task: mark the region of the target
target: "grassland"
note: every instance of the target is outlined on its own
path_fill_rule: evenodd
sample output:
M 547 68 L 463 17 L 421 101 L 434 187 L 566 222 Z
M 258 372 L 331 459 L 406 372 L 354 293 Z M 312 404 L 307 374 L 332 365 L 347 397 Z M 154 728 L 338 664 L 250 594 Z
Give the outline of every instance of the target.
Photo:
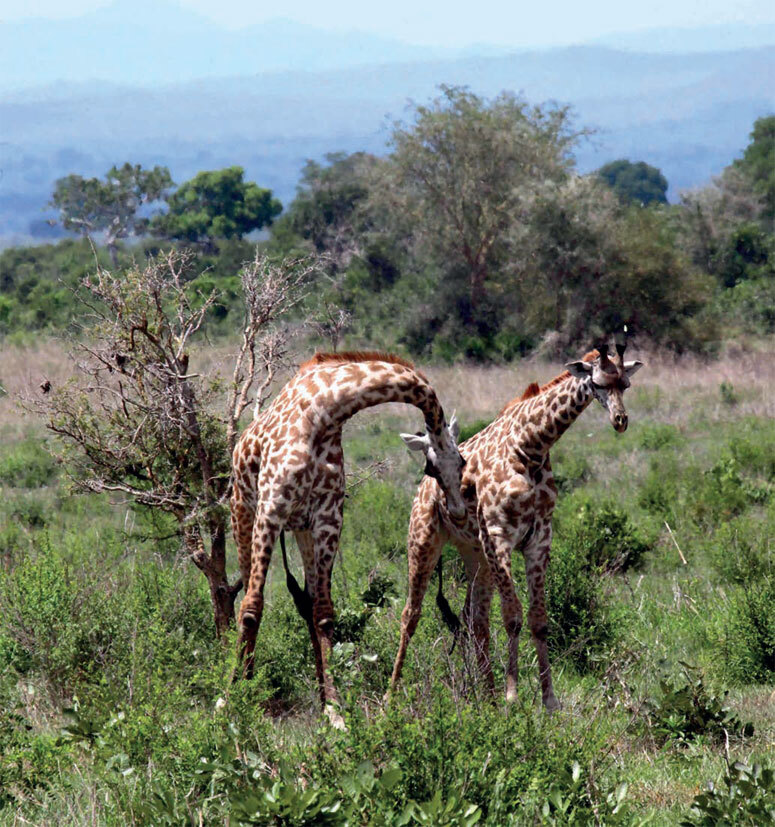
M 256 681 L 229 685 L 235 646 L 215 642 L 205 582 L 166 535 L 165 525 L 119 502 L 69 495 L 65 470 L 51 459 L 49 437 L 15 402 L 43 381 L 64 382 L 70 370 L 58 344 L 44 341 L 30 348 L 5 351 L 0 373 L 0 541 L 0 824 L 334 824 L 347 807 L 351 824 L 399 824 L 406 813 L 418 824 L 484 824 L 679 824 L 705 783 L 721 779 L 729 761 L 771 761 L 775 744 L 775 572 L 775 354 L 768 345 L 710 362 L 640 353 L 646 364 L 625 398 L 632 425 L 624 435 L 614 433 L 599 406 L 591 407 L 557 445 L 552 457 L 561 489 L 549 590 L 555 684 L 564 710 L 550 717 L 540 709 L 535 658 L 527 635 L 522 648 L 520 699 L 509 708 L 484 696 L 467 646 L 454 647 L 430 598 L 409 653 L 402 690 L 389 706 L 382 701 L 395 651 L 406 583 L 405 534 L 411 500 L 421 469 L 401 448 L 396 433 L 420 423 L 416 412 L 395 406 L 361 414 L 347 426 L 345 447 L 352 482 L 334 585 L 338 640 L 333 666 L 348 730 L 333 732 L 318 715 L 311 653 L 303 623 L 293 612 L 279 560 L 273 561 L 259 646 Z M 437 367 L 427 370 L 447 409 L 456 408 L 465 429 L 490 418 L 531 380 L 549 380 L 561 366 L 523 362 L 510 368 Z M 445 556 L 447 596 L 459 610 L 464 593 L 461 570 L 451 550 Z M 492 616 L 496 677 L 502 683 L 505 642 L 496 598 Z M 625 570 L 610 570 L 622 551 L 632 552 Z M 522 587 L 521 561 L 514 557 L 515 580 Z

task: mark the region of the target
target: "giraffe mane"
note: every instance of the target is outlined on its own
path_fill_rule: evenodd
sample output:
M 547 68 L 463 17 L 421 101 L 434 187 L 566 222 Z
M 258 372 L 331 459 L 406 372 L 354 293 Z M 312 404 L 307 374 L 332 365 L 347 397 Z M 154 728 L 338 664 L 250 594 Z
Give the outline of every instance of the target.
M 566 370 L 542 386 L 535 382 L 530 383 L 520 397 L 516 397 L 507 403 L 502 409 L 498 416 L 502 415 L 513 408 L 521 402 L 539 395 L 549 389 L 570 378 L 571 374 Z M 590 362 L 599 356 L 599 351 L 594 349 L 583 356 L 581 361 Z
M 378 351 L 345 351 L 336 353 L 324 352 L 317 352 L 309 359 L 300 365 L 299 372 L 304 372 L 325 364 L 338 364 L 373 361 L 381 361 L 401 365 L 410 369 L 415 370 L 413 363 L 397 355 Z

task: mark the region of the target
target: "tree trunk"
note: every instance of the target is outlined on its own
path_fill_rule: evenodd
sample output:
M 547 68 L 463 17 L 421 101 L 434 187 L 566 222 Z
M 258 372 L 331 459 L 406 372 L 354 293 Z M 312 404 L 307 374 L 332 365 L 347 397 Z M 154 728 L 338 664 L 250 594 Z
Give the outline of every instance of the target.
M 477 309 L 481 303 L 485 295 L 484 284 L 486 276 L 486 268 L 481 266 L 476 266 L 471 269 L 470 276 L 470 297 L 472 309 Z
M 242 581 L 238 580 L 233 584 L 229 584 L 226 571 L 226 534 L 225 525 L 221 517 L 215 517 L 210 527 L 211 543 L 211 553 L 208 555 L 204 547 L 204 542 L 198 525 L 184 528 L 184 541 L 192 560 L 207 578 L 213 606 L 215 628 L 217 637 L 222 638 L 229 627 L 234 624 L 235 616 L 234 605 L 238 594 L 242 587 Z

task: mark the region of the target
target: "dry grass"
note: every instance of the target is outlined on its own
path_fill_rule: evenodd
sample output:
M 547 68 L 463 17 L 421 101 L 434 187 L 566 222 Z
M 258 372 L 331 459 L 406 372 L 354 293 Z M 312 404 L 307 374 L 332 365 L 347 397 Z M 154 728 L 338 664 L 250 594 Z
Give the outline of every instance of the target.
M 768 342 L 755 352 L 731 348 L 720 359 L 708 360 L 689 355 L 677 357 L 673 354 L 628 352 L 628 358 L 639 358 L 646 364 L 632 383 L 638 394 L 630 393 L 627 398 L 632 417 L 637 417 L 638 409 L 655 414 L 660 421 L 677 424 L 701 413 L 708 420 L 725 420 L 750 415 L 775 418 L 775 343 Z M 458 416 L 464 423 L 479 419 L 490 419 L 510 400 L 521 393 L 531 381 L 545 383 L 563 370 L 563 363 L 526 359 L 508 366 L 477 366 L 473 365 L 433 366 L 419 365 L 432 381 L 446 411 L 457 410 Z M 40 394 L 40 383 L 46 380 L 57 386 L 74 374 L 74 364 L 67 352 L 66 343 L 48 338 L 31 347 L 7 347 L 3 349 L 0 370 L 0 384 L 8 393 L 0 399 L 0 429 L 30 426 L 27 417 L 19 412 L 17 402 L 25 394 Z M 231 372 L 234 344 L 220 344 L 203 349 L 196 361 L 199 369 L 228 378 Z M 392 405 L 366 414 L 406 420 L 406 408 Z M 733 407 L 725 403 L 720 392 L 721 383 L 730 384 L 739 400 Z M 290 374 L 285 374 L 277 384 L 285 382 Z

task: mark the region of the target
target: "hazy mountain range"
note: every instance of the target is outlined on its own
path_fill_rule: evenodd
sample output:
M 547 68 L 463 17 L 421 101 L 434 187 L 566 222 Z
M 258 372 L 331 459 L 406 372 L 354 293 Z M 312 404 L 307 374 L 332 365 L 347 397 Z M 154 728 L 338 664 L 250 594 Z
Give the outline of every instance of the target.
M 578 149 L 578 166 L 583 172 L 622 156 L 660 166 L 671 184 L 671 192 L 706 182 L 743 150 L 754 119 L 775 109 L 775 27 L 729 27 L 726 38 L 715 28 L 655 32 L 619 37 L 618 50 L 604 44 L 516 53 L 484 46 L 462 51 L 424 48 L 359 33 L 337 34 L 281 21 L 231 33 L 170 3 L 144 1 L 117 4 L 76 20 L 0 23 L 0 238 L 47 231 L 42 211 L 56 178 L 71 172 L 100 176 L 114 163 L 166 164 L 179 183 L 201 170 L 241 163 L 251 178 L 273 189 L 286 204 L 292 197 L 303 161 L 337 150 L 385 152 L 390 120 L 407 117 L 407 100 L 427 101 L 440 83 L 463 84 L 488 97 L 508 88 L 535 102 L 553 100 L 574 106 L 578 124 L 595 128 L 598 133 Z M 700 45 L 721 43 L 746 47 L 704 53 Z M 684 47 L 685 53 L 675 54 L 670 44 Z

